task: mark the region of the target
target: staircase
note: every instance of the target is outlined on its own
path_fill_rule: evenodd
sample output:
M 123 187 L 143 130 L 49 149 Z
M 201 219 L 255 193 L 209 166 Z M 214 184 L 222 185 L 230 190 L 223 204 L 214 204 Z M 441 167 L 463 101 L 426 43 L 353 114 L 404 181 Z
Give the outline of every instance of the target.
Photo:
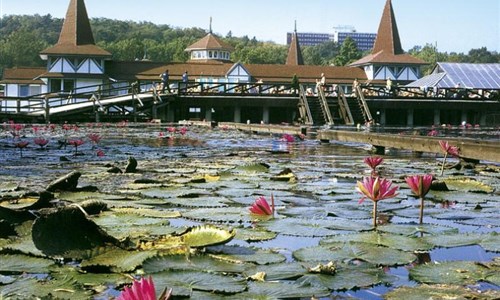
M 365 123 L 369 122 L 373 120 L 371 113 L 364 97 L 364 95 L 360 86 L 358 85 L 355 90 L 358 107 L 360 108 L 363 117 L 364 123 Z

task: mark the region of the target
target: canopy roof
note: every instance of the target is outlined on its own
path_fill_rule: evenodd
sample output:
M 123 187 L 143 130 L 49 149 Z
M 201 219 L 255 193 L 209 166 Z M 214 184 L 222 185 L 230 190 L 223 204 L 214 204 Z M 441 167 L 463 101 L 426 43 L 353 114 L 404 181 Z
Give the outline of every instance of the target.
M 406 86 L 409 87 L 420 87 L 425 86 L 429 87 L 450 88 L 456 87 L 459 83 L 461 87 L 475 89 L 500 89 L 500 64 L 496 63 L 488 64 L 460 63 L 438 63 L 431 74 L 411 83 Z

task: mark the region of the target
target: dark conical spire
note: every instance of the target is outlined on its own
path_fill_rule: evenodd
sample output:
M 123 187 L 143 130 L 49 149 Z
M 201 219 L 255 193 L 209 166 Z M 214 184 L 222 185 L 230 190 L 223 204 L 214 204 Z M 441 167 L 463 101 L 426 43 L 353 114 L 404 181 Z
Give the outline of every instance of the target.
M 297 33 L 297 23 L 295 20 L 295 25 L 293 34 L 292 35 L 290 46 L 288 52 L 286 63 L 286 65 L 304 65 L 303 58 L 301 50 Z
M 404 52 L 402 48 L 396 21 L 395 16 L 392 5 L 391 0 L 387 0 L 379 27 L 376 40 L 372 53 L 375 54 L 381 51 L 395 55 L 403 54 Z
M 67 12 L 60 35 L 59 39 L 58 44 L 85 45 L 94 45 L 95 43 L 85 5 L 84 0 L 71 0 Z
M 70 2 L 57 44 L 45 50 L 40 53 L 43 58 L 49 55 L 68 55 L 91 56 L 102 56 L 111 57 L 110 53 L 95 45 L 94 39 L 84 0 L 70 0 Z

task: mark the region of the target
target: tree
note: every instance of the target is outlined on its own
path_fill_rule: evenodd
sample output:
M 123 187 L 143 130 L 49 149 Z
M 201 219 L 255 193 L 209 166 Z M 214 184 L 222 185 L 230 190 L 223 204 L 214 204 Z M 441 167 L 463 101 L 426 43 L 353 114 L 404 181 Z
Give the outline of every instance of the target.
M 351 37 L 347 37 L 342 44 L 340 48 L 339 54 L 337 55 L 333 61 L 335 66 L 344 66 L 357 60 L 361 57 L 361 53 L 358 49 L 356 44 L 352 38 Z

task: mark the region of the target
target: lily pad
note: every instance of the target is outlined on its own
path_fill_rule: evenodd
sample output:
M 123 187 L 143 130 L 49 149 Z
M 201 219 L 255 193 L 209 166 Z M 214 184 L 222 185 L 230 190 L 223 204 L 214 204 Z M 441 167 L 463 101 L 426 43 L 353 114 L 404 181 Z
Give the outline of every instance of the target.
M 235 263 L 227 261 L 222 261 L 206 255 L 193 255 L 189 256 L 183 255 L 161 255 L 146 260 L 143 265 L 143 268 L 146 273 L 156 273 L 168 270 L 177 270 L 204 271 L 218 273 L 241 273 L 249 266 L 244 263 Z
M 32 231 L 32 237 L 36 247 L 47 255 L 64 255 L 67 251 L 82 250 L 87 250 L 108 244 L 120 245 L 119 241 L 105 232 L 95 223 L 87 217 L 81 209 L 75 206 L 70 206 L 59 209 L 51 209 L 42 214 L 33 224 Z
M 366 232 L 362 233 L 358 233 L 346 235 L 340 235 L 321 240 L 320 245 L 328 245 L 329 243 L 348 242 L 359 242 L 372 244 L 381 246 L 385 246 L 390 248 L 405 251 L 423 251 L 431 249 L 435 247 L 432 243 L 428 243 L 427 240 L 417 237 L 406 236 L 391 234 L 387 234 L 376 232 Z
M 131 272 L 138 268 L 147 259 L 157 254 L 155 251 L 128 251 L 121 249 L 113 249 L 103 253 L 99 255 L 94 256 L 87 260 L 82 261 L 81 266 L 83 270 L 101 270 L 105 269 L 111 272 L 119 273 L 126 272 Z
M 274 281 L 279 280 L 294 279 L 299 277 L 303 275 L 307 272 L 306 268 L 301 264 L 294 262 L 290 263 L 285 263 L 262 265 L 258 265 L 247 268 L 244 273 L 245 277 L 250 277 L 255 274 L 263 272 L 265 281 Z
M 425 284 L 413 287 L 400 287 L 385 294 L 384 299 L 391 300 L 397 300 L 401 299 L 410 300 L 433 299 L 478 299 L 489 300 L 500 299 L 500 292 L 494 290 L 480 291 L 476 291 L 457 285 L 436 285 L 438 284 L 430 285 Z
M 262 265 L 282 262 L 286 260 L 285 256 L 281 254 L 276 253 L 270 250 L 265 250 L 252 247 L 231 246 L 223 245 L 225 246 L 211 247 L 207 248 L 207 252 L 211 254 L 212 257 L 222 260 L 234 262 L 239 263 L 250 262 Z
M 274 297 L 274 299 L 291 299 L 306 298 L 327 297 L 330 293 L 328 289 L 323 287 L 315 286 L 306 283 L 300 284 L 284 282 L 248 282 L 248 293 L 255 295 L 265 295 L 265 297 Z
M 350 242 L 348 243 L 338 243 L 305 248 L 300 249 L 293 252 L 293 256 L 300 261 L 311 262 L 327 262 L 332 261 L 337 262 L 348 262 L 354 260 L 360 260 L 368 262 L 375 265 L 389 266 L 406 265 L 416 260 L 416 256 L 413 254 L 394 249 L 363 243 L 358 243 Z
M 246 290 L 247 286 L 244 280 L 228 276 L 197 271 L 182 271 L 177 270 L 173 271 L 166 271 L 154 274 L 155 287 L 168 287 L 173 289 L 173 294 L 177 296 L 176 291 L 178 288 L 190 290 L 207 291 L 218 294 L 233 294 L 242 292 Z
M 368 264 L 362 264 L 359 266 L 349 265 L 344 265 L 338 269 L 335 275 L 313 274 L 309 274 L 302 277 L 297 281 L 300 283 L 307 283 L 318 286 L 322 286 L 336 291 L 349 290 L 357 288 L 361 288 L 368 287 L 380 284 L 387 284 L 395 281 L 396 277 L 391 275 L 387 275 L 382 269 L 371 266 Z
M 471 178 L 450 177 L 443 180 L 446 184 L 450 190 L 457 190 L 467 192 L 474 192 L 491 193 L 495 190 L 493 187 L 483 183 Z
M 431 236 L 425 237 L 425 240 L 439 247 L 445 247 L 449 248 L 456 247 L 472 245 L 479 245 L 484 246 L 485 250 L 497 252 L 500 252 L 500 235 L 496 233 L 484 234 L 469 233 L 465 234 L 464 233 L 460 234 L 458 233 L 456 234 L 448 234 L 437 236 Z
M 2 263 L 0 265 L 0 273 L 18 273 L 16 274 L 24 273 L 30 273 L 35 274 L 42 273 L 46 273 L 49 267 L 56 263 L 52 260 L 43 258 L 39 258 L 16 254 L 12 255 L 4 254 L 0 254 L 0 259 Z
M 182 242 L 189 247 L 196 248 L 209 246 L 213 246 L 226 243 L 230 241 L 236 234 L 235 230 L 230 231 L 218 228 L 214 226 L 208 225 L 191 227 L 188 231 L 181 235 Z
M 430 284 L 455 284 L 462 285 L 475 284 L 480 281 L 487 281 L 499 285 L 499 277 L 494 275 L 500 273 L 500 265 L 493 263 L 480 263 L 465 261 L 451 261 L 453 262 L 448 262 L 420 265 L 410 270 L 410 278 L 418 282 Z
M 55 299 L 65 299 L 86 300 L 92 297 L 92 292 L 84 290 L 79 286 L 73 278 L 66 278 L 63 280 L 37 280 L 33 278 L 23 278 L 13 282 L 13 283 L 2 287 L 2 296 L 6 299 L 40 299 L 49 295 Z

